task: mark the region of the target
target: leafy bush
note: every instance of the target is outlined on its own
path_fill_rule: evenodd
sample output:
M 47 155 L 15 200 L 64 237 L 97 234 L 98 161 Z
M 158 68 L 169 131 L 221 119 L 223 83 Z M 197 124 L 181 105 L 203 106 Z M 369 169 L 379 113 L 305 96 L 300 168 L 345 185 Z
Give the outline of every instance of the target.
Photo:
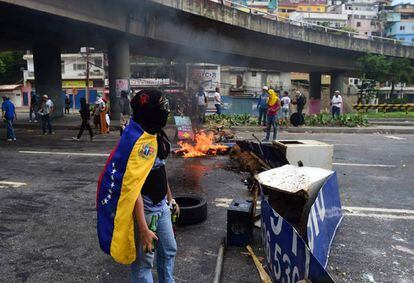
M 207 122 L 209 123 L 211 127 L 215 127 L 220 126 L 227 128 L 234 126 L 240 126 L 257 125 L 258 123 L 257 117 L 253 116 L 249 114 L 241 114 L 227 115 L 223 114 L 219 115 L 215 114 L 214 115 L 210 115 L 206 117 Z
M 310 126 L 321 126 L 344 127 L 359 127 L 368 126 L 368 121 L 367 116 L 363 115 L 348 114 L 344 114 L 335 119 L 332 118 L 331 114 L 326 113 L 322 113 L 317 115 L 305 115 L 305 125 Z

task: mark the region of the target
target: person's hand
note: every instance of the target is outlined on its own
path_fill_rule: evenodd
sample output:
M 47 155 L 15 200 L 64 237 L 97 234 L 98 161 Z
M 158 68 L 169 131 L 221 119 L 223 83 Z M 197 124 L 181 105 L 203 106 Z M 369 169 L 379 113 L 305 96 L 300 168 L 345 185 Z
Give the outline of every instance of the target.
M 142 231 L 140 231 L 140 244 L 142 245 L 145 252 L 153 252 L 155 248 L 153 245 L 153 242 L 154 238 L 157 242 L 158 240 L 158 239 L 154 232 L 150 230 L 147 228 L 146 230 Z
M 176 203 L 175 199 L 172 199 L 170 203 L 171 203 L 171 212 L 173 215 L 177 215 L 179 218 L 180 212 L 180 208 L 178 204 Z

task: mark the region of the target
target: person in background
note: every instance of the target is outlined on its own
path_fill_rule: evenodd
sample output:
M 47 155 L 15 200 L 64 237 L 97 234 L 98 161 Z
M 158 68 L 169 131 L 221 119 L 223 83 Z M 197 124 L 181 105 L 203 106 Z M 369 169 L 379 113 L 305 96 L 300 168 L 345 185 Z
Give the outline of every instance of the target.
M 198 91 L 196 95 L 197 101 L 198 123 L 203 124 L 205 123 L 205 114 L 208 102 L 206 94 L 203 88 L 203 87 L 200 86 Z
M 36 123 L 38 122 L 37 118 L 38 116 L 39 104 L 39 100 L 38 95 L 34 92 L 32 92 L 31 95 L 30 104 L 29 121 L 29 122 L 33 122 L 32 121 Z M 34 120 L 33 117 L 33 113 L 34 115 Z
M 123 132 L 129 123 L 130 119 L 131 112 L 130 107 L 130 102 L 128 97 L 128 93 L 125 91 L 121 91 L 120 106 L 120 134 L 121 136 Z
M 82 97 L 80 100 L 81 108 L 79 112 L 82 120 L 82 123 L 78 134 L 77 137 L 73 137 L 72 139 L 76 141 L 79 141 L 82 135 L 84 130 L 87 129 L 89 132 L 90 136 L 90 140 L 93 141 L 93 132 L 90 125 L 90 109 L 89 104 L 86 103 L 86 99 Z
M 51 99 L 49 99 L 48 94 L 47 96 L 46 94 L 42 96 L 42 102 L 39 114 L 41 115 L 42 119 L 42 127 L 43 133 L 44 135 L 48 134 L 52 134 L 51 116 L 54 110 L 54 105 Z
M 102 99 L 104 103 L 104 110 L 100 112 L 101 126 L 101 133 L 104 134 L 109 133 L 110 122 L 110 118 L 109 114 L 110 110 L 109 102 L 106 98 L 102 98 Z
M 266 126 L 266 119 L 268 104 L 269 92 L 268 94 L 269 89 L 267 86 L 263 86 L 262 90 L 262 94 L 259 97 L 258 103 L 257 106 L 259 112 L 259 116 L 258 121 L 259 127 L 262 123 L 263 126 Z
M 70 114 L 70 99 L 68 95 L 66 95 L 65 100 L 65 107 L 64 114 Z
M 297 113 L 302 115 L 302 114 L 304 107 L 305 106 L 307 101 L 305 95 L 299 91 L 297 89 L 296 94 L 296 101 L 297 102 L 293 103 L 297 105 Z
M 8 97 L 4 96 L 3 95 L 2 112 L 2 118 L 5 122 L 7 126 L 7 140 L 10 141 L 14 141 L 17 139 L 16 138 L 13 126 L 13 122 L 16 118 L 17 121 L 17 116 L 15 111 L 15 107 Z
M 332 118 L 335 119 L 339 117 L 341 112 L 342 104 L 342 96 L 341 96 L 339 91 L 337 89 L 334 93 L 334 95 L 331 100 L 331 103 L 330 103 L 332 107 L 331 112 L 332 110 Z
M 214 95 L 214 104 L 216 108 L 216 114 L 221 115 L 221 108 L 223 104 L 221 98 L 220 89 L 217 87 L 216 87 Z
M 101 116 L 100 112 L 105 111 L 105 103 L 103 100 L 101 95 L 99 93 L 97 96 L 97 99 L 94 105 L 93 112 L 93 120 L 95 127 L 95 133 L 102 133 Z
M 277 123 L 278 123 L 277 119 L 277 115 L 280 108 L 280 101 L 275 91 L 271 89 L 269 92 L 268 106 L 267 115 L 267 121 L 266 136 L 264 140 L 262 140 L 266 142 L 269 141 L 270 135 L 271 127 L 273 127 L 273 140 L 276 140 L 277 136 Z
M 290 112 L 290 108 L 291 100 L 287 91 L 284 91 L 283 97 L 281 99 L 281 104 L 282 108 L 281 110 L 282 114 L 281 121 L 280 125 L 282 126 L 284 121 L 287 129 L 288 128 Z

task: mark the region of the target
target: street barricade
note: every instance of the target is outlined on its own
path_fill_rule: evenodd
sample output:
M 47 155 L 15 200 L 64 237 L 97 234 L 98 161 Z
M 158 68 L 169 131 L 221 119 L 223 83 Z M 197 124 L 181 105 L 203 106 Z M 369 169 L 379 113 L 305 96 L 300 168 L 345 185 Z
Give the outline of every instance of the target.
M 267 265 L 271 276 L 274 282 L 295 282 L 305 279 L 309 279 L 313 282 L 333 282 L 326 269 L 331 244 L 343 217 L 342 213 L 336 172 L 319 168 L 305 167 L 297 167 L 288 165 L 265 171 L 256 176 L 262 189 L 261 200 L 261 213 L 262 235 L 265 248 Z M 286 195 L 290 195 L 301 204 L 300 197 L 304 200 L 299 217 L 291 216 L 297 214 L 297 206 L 293 212 L 287 207 L 278 208 L 279 201 L 271 204 L 263 192 L 265 190 L 270 191 L 274 190 Z M 289 223 L 282 215 L 290 219 Z

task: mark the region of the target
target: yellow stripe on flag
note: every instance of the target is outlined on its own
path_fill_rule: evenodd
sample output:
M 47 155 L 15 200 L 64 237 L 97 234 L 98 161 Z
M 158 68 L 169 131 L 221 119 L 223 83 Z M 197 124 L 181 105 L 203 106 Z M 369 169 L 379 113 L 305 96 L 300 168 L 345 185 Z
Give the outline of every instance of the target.
M 121 194 L 118 203 L 114 223 L 114 229 L 111 243 L 110 252 L 115 261 L 124 264 L 130 264 L 136 260 L 136 250 L 134 232 L 134 219 L 133 212 L 135 204 L 148 175 L 152 168 L 157 154 L 157 144 L 156 135 L 151 135 L 145 132 L 136 142 L 129 158 L 122 183 Z

